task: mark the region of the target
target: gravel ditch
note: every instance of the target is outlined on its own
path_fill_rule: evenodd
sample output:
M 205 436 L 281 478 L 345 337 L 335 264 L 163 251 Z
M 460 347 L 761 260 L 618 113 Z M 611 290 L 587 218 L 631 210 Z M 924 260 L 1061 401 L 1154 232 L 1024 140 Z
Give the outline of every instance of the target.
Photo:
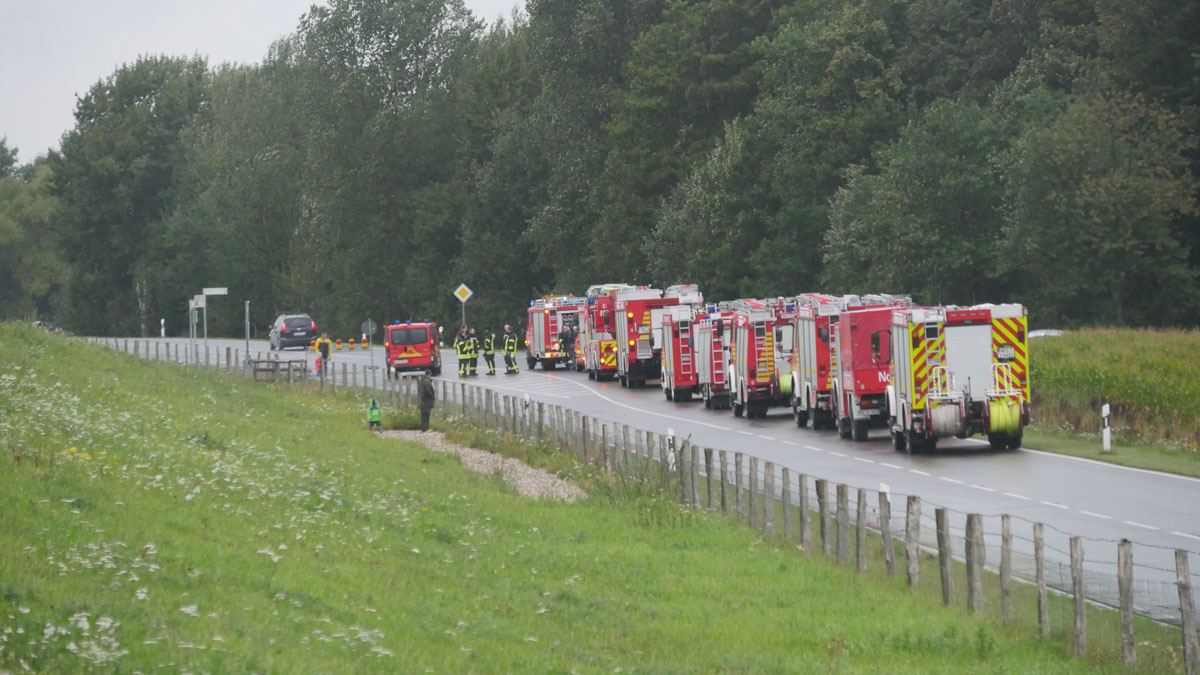
M 479 473 L 488 475 L 500 472 L 505 482 L 523 496 L 538 499 L 544 498 L 570 502 L 588 496 L 582 489 L 545 470 L 534 468 L 518 460 L 490 452 L 458 445 L 447 440 L 443 433 L 433 431 L 424 433 L 416 430 L 390 430 L 379 433 L 382 437 L 400 439 L 421 444 L 436 452 L 458 455 L 466 468 Z

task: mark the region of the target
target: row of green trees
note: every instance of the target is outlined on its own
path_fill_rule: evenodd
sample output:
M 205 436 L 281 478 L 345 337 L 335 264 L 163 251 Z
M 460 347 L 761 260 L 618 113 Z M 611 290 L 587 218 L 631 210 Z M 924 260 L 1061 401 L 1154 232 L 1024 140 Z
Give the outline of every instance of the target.
M 927 303 L 1025 302 L 1036 326 L 1106 323 L 1195 325 L 1200 302 L 1195 138 L 1200 130 L 1200 4 L 1176 0 L 529 0 L 526 12 L 488 29 L 457 0 L 335 0 L 313 9 L 255 65 L 211 67 L 197 58 L 145 57 L 97 83 L 77 104 L 75 125 L 48 159 L 26 168 L 7 165 L 0 186 L 0 311 L 49 315 L 73 330 L 99 334 L 144 332 L 162 316 L 182 330 L 185 302 L 203 286 L 229 286 L 235 298 L 251 300 L 259 330 L 278 312 L 308 311 L 333 332 L 352 334 L 362 319 L 434 318 L 455 323 L 459 305 L 449 292 L 461 281 L 477 291 L 468 308 L 473 323 L 517 322 L 531 297 L 550 292 L 579 292 L 594 282 L 699 283 L 709 298 L 786 295 L 804 291 L 909 293 Z M 239 334 L 241 312 L 233 307 L 209 317 L 213 331 Z

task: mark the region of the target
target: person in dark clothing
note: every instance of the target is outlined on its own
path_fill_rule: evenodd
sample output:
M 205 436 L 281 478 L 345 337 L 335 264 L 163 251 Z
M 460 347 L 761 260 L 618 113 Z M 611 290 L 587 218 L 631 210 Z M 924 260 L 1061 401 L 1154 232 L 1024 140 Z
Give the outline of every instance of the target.
M 458 360 L 458 373 L 459 377 L 466 377 L 468 373 L 467 366 L 470 347 L 470 341 L 467 332 L 467 326 L 464 324 L 457 333 L 453 344 Z
M 477 368 L 480 349 L 480 343 L 474 328 L 470 328 L 468 336 L 468 360 L 467 362 L 468 376 L 477 376 Z
M 559 347 L 564 364 L 570 367 L 574 366 L 574 357 L 575 337 L 571 326 L 567 325 L 560 330 L 559 339 Z
M 328 338 L 327 333 L 322 333 L 321 338 L 317 340 L 317 345 L 320 362 L 317 367 L 318 372 L 321 374 L 321 378 L 324 379 L 328 370 L 330 355 L 331 342 Z
M 436 402 L 436 394 L 431 375 L 431 371 L 426 369 L 418 382 L 418 405 L 421 416 L 421 431 L 428 431 L 430 414 Z
M 518 344 L 518 339 L 511 326 L 507 323 L 504 327 L 503 343 L 502 343 L 506 369 L 506 374 L 510 375 L 519 373 L 516 363 L 516 352 Z
M 485 329 L 483 340 L 483 356 L 488 368 L 488 375 L 496 375 L 495 363 L 494 359 L 495 357 L 496 335 L 489 324 Z

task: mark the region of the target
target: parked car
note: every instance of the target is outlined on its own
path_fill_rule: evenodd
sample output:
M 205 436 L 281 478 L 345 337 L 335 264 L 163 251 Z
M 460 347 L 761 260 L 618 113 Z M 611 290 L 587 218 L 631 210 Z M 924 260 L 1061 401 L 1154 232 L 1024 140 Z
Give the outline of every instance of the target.
M 270 350 L 283 349 L 298 346 L 302 348 L 306 347 L 318 336 L 315 323 L 308 314 L 291 314 L 278 316 L 270 330 L 268 341 Z
M 1065 331 L 1057 329 L 1037 329 L 1029 332 L 1028 337 L 1031 339 L 1046 337 L 1058 337 L 1063 335 Z

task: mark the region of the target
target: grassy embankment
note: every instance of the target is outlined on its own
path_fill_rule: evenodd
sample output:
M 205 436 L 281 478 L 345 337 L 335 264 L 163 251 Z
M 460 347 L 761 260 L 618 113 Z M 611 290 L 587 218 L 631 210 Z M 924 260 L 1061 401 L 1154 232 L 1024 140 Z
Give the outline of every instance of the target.
M 449 457 L 365 433 L 361 400 L 280 390 L 231 377 L 134 359 L 11 324 L 0 328 L 0 442 L 5 470 L 0 471 L 0 671 L 179 670 L 306 672 L 709 671 L 786 672 L 1119 672 L 1110 648 L 1081 660 L 1071 659 L 1061 638 L 1038 641 L 1026 622 L 1011 627 L 938 604 L 932 566 L 916 593 L 877 572 L 860 575 L 785 548 L 728 519 L 683 511 L 663 495 L 582 466 L 569 469 L 593 496 L 573 505 L 522 499 L 498 481 L 470 474 Z M 1165 646 L 1141 652 L 1146 673 L 1171 668 L 1176 632 L 1139 624 L 1139 640 Z M 492 434 L 467 433 L 540 463 L 570 464 L 566 457 L 521 448 Z
M 1085 329 L 1054 338 L 1039 338 L 1029 343 L 1035 427 L 1026 434 L 1026 446 L 1128 465 L 1200 476 L 1200 332 L 1171 330 Z M 1103 403 L 1110 403 L 1114 445 L 1109 455 L 1102 454 L 1100 438 L 1100 408 Z

